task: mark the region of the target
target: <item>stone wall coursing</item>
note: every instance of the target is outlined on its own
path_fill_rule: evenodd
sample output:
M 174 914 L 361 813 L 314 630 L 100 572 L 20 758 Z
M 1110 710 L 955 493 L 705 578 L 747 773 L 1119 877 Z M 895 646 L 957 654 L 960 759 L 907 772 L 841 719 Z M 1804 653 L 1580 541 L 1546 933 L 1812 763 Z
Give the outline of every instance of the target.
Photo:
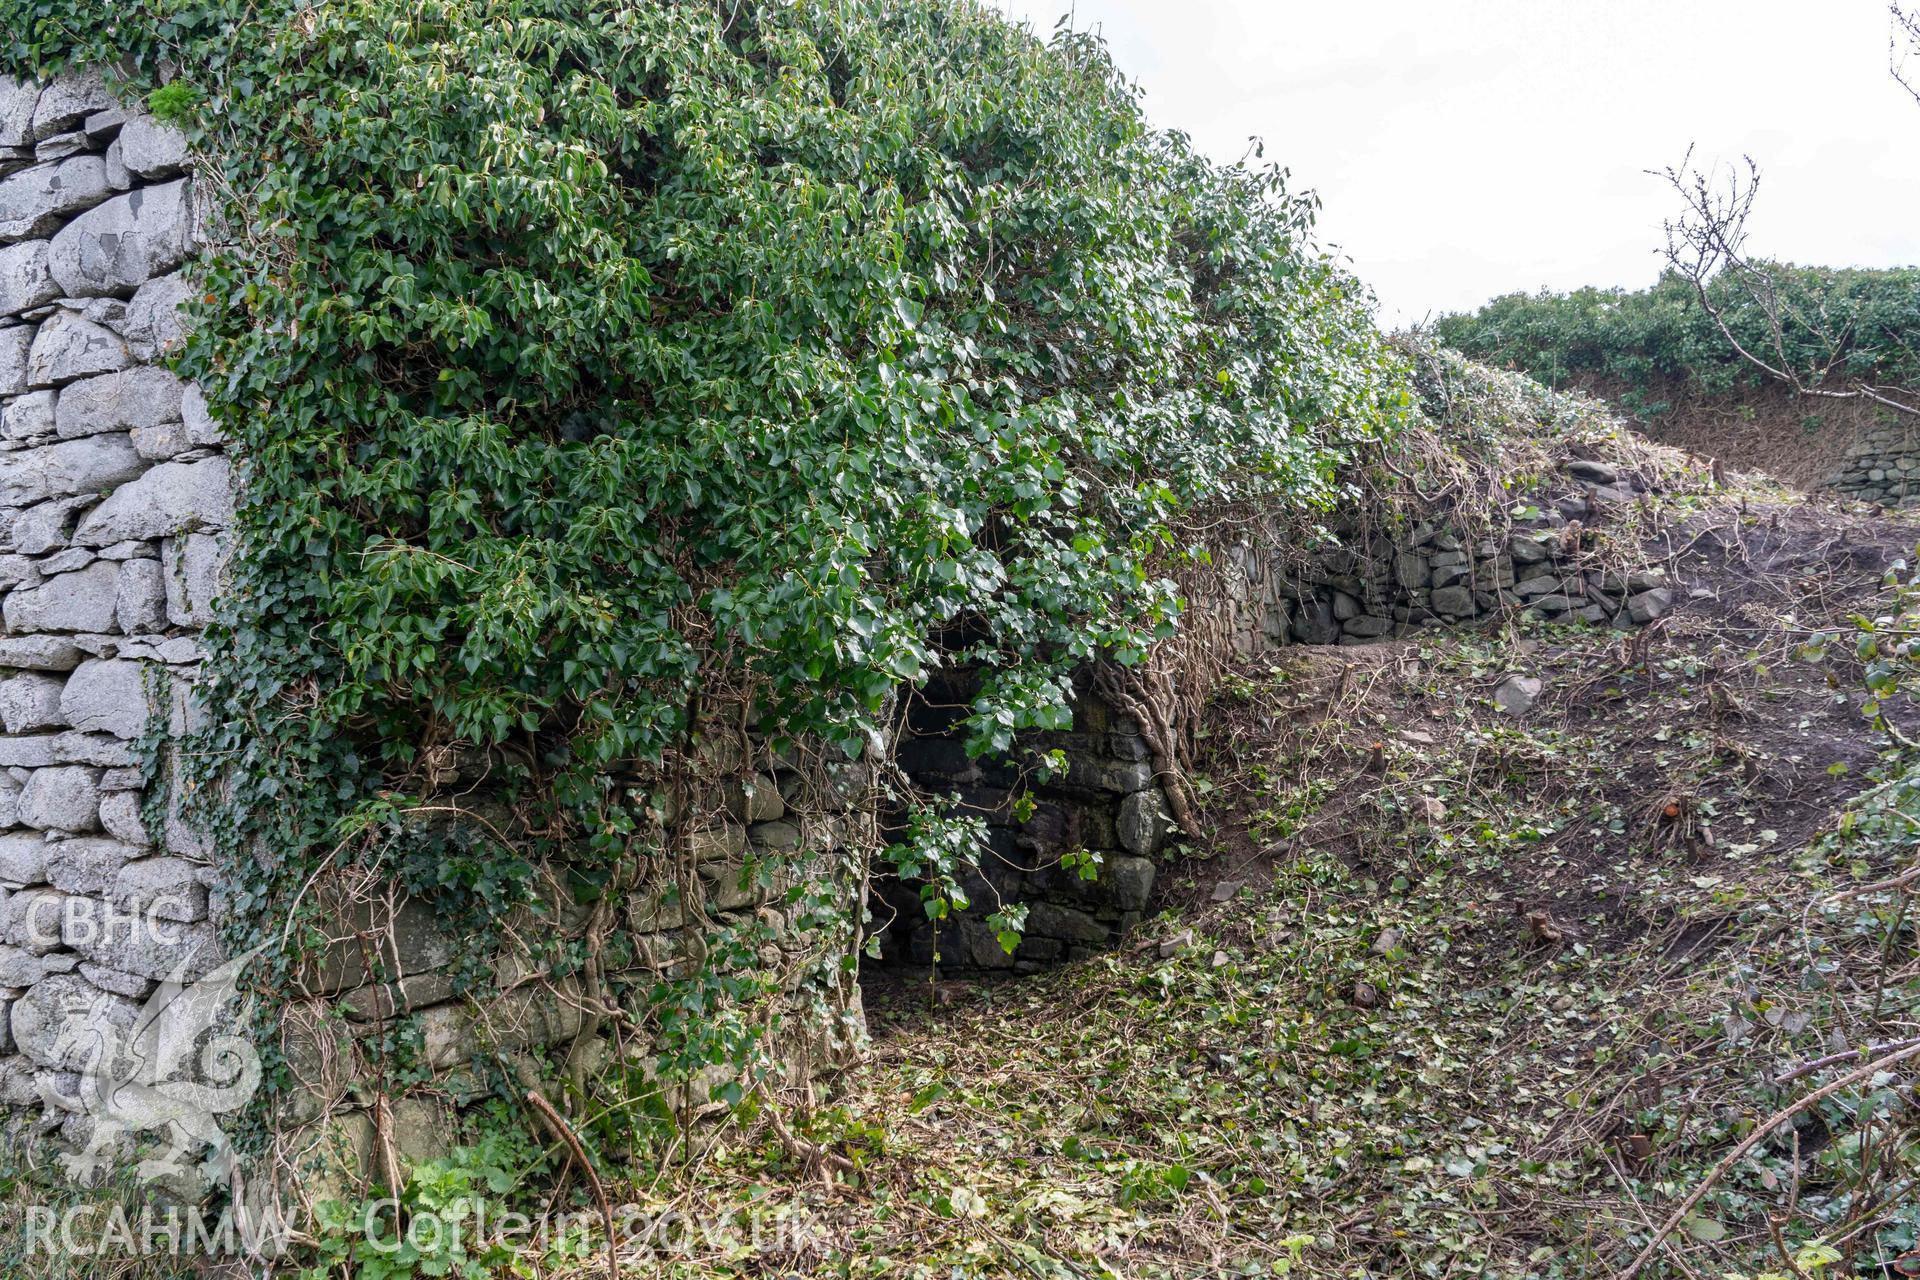
M 937 925 L 926 919 L 912 886 L 883 882 L 877 914 L 883 923 L 882 960 L 924 968 L 937 956 L 943 972 L 1029 972 L 1113 946 L 1149 908 L 1160 857 L 1177 833 L 1138 727 L 1083 685 L 1077 690 L 1074 730 L 1023 738 L 1021 753 L 1061 749 L 1069 762 L 1064 776 L 1043 784 L 1021 778 L 1012 760 L 969 760 L 952 728 L 973 696 L 968 676 L 952 675 L 932 683 L 909 714 L 898 761 L 927 794 L 954 798 L 956 811 L 986 820 L 990 849 L 980 873 L 962 881 L 974 907 Z M 1641 495 L 1635 478 L 1602 461 L 1572 460 L 1553 492 L 1499 537 L 1462 537 L 1443 526 L 1423 523 L 1400 535 L 1351 529 L 1318 550 L 1242 543 L 1215 553 L 1218 597 L 1209 603 L 1227 614 L 1227 640 L 1242 658 L 1290 645 L 1365 645 L 1523 610 L 1546 620 L 1633 629 L 1670 613 L 1676 600 L 1663 570 L 1621 572 L 1582 568 L 1564 536 L 1573 523 L 1600 520 Z M 1014 954 L 1007 954 L 984 919 L 1002 903 L 1027 903 L 1027 928 Z M 1100 855 L 1097 879 L 1060 864 L 1061 855 L 1086 851 Z M 1014 795 L 1023 787 L 1034 803 L 1030 816 L 1015 818 Z
M 220 964 L 221 880 L 167 791 L 168 745 L 199 713 L 190 696 L 203 657 L 198 641 L 222 582 L 235 499 L 231 466 L 203 394 L 162 366 L 183 333 L 186 269 L 202 234 L 186 137 L 116 100 L 94 75 L 37 84 L 0 76 L 0 1108 L 10 1140 L 34 1156 L 87 1146 L 94 1118 L 42 1096 L 77 1097 L 85 1030 L 131 1026 L 165 978 L 193 982 Z M 536 1054 L 580 1033 L 588 1000 L 578 977 L 547 973 L 512 944 L 479 959 L 504 992 L 456 993 L 453 971 L 475 943 L 452 934 L 430 905 L 344 872 L 307 886 L 328 935 L 282 990 L 280 1045 L 291 1086 L 274 1097 L 277 1169 L 299 1199 L 348 1190 L 374 1173 L 379 1117 L 386 1116 L 386 1148 L 407 1161 L 439 1155 L 453 1133 L 449 1108 L 486 1092 L 483 1064 L 506 1065 L 531 1083 L 549 1068 Z M 875 839 L 871 781 L 864 765 L 718 744 L 690 770 L 698 781 L 664 813 L 660 847 L 678 850 L 686 872 L 628 894 L 612 922 L 607 984 L 643 990 L 710 965 L 708 940 L 751 921 L 768 940 L 742 961 L 776 977 L 795 1007 L 774 1056 L 801 1072 L 847 1047 L 844 1022 L 859 1019 L 857 987 L 841 991 L 840 1022 L 816 987 L 826 947 L 852 944 L 794 923 L 813 906 L 783 896 L 800 881 L 859 883 L 854 854 Z M 591 909 L 569 896 L 565 867 L 546 867 L 546 915 L 509 922 L 522 938 L 581 928 Z M 416 1042 L 435 1085 L 421 1098 L 371 1091 L 396 1039 Z M 485 813 L 500 760 L 458 760 L 443 782 L 460 807 Z M 133 1132 L 99 1153 L 109 1163 L 131 1161 Z M 157 747 L 158 777 L 142 768 L 143 744 Z
M 281 1041 L 290 1087 L 278 1100 L 278 1163 L 301 1173 L 295 1196 L 310 1203 L 349 1192 L 379 1176 L 383 1149 L 410 1163 L 444 1155 L 456 1136 L 456 1109 L 487 1095 L 499 1079 L 555 1094 L 556 1065 L 585 1026 L 584 1010 L 595 1002 L 577 973 L 557 977 L 510 940 L 481 960 L 502 991 L 457 993 L 451 972 L 475 941 L 455 935 L 426 905 L 338 880 L 319 883 L 328 943 L 296 970 L 282 1017 Z M 691 875 L 662 877 L 624 896 L 610 924 L 603 979 L 609 990 L 639 990 L 725 967 L 709 945 L 719 932 L 750 923 L 769 926 L 770 936 L 745 963 L 757 974 L 785 975 L 784 994 L 774 995 L 784 1030 L 769 1054 L 794 1079 L 843 1059 L 861 1014 L 857 990 L 849 984 L 844 1010 L 828 1013 L 803 977 L 835 943 L 800 923 L 811 904 L 786 900 L 788 889 L 802 882 L 857 884 L 852 848 L 870 848 L 875 836 L 873 787 L 866 765 L 769 751 L 716 746 L 702 776 L 707 784 L 662 813 L 671 832 L 660 843 L 684 850 Z M 509 919 L 508 935 L 548 938 L 581 932 L 592 909 L 567 891 L 565 867 L 543 874 L 542 914 Z M 385 1098 L 372 1084 L 390 1069 L 394 1041 L 416 1042 L 432 1088 Z M 622 1073 L 649 1073 L 654 1046 L 625 1036 L 588 1039 L 587 1068 L 597 1075 L 623 1052 Z M 705 1105 L 709 1089 L 738 1073 L 718 1067 L 665 1093 L 669 1105 Z M 489 767 L 475 759 L 445 784 L 472 805 Z
M 1243 543 L 1228 550 L 1225 588 L 1237 649 L 1244 654 L 1287 643 L 1358 645 L 1523 610 L 1549 620 L 1633 628 L 1669 613 L 1675 600 L 1663 573 L 1655 568 L 1626 573 L 1578 567 L 1575 555 L 1563 548 L 1562 530 L 1574 522 L 1605 520 L 1612 509 L 1637 500 L 1640 492 L 1635 478 L 1602 461 L 1574 460 L 1565 464 L 1565 483 L 1555 497 L 1538 501 L 1535 513 L 1515 518 L 1510 529 L 1498 537 L 1463 535 L 1429 522 L 1400 533 L 1336 527 L 1334 544 L 1303 553 L 1294 548 L 1262 548 Z
M 1846 449 L 1845 465 L 1828 480 L 1831 487 L 1845 497 L 1897 506 L 1920 504 L 1920 428 L 1902 420 L 1877 423 L 1865 431 L 1857 442 Z
M 223 441 L 199 392 L 156 363 L 181 339 L 186 263 L 196 244 L 196 212 L 183 135 L 115 101 L 96 76 L 71 76 L 43 86 L 0 76 L 0 730 L 0 1102 L 39 1111 L 42 1085 L 71 1096 L 78 1063 L 61 1043 L 75 1018 L 127 1019 L 165 977 L 198 978 L 220 959 L 209 912 L 217 892 L 200 843 L 163 798 L 164 777 L 147 777 L 136 744 L 151 728 L 184 731 L 202 653 L 198 641 L 220 578 L 234 499 Z M 80 1143 L 88 1117 L 48 1107 L 28 1127 Z M 160 930 L 136 927 L 139 916 L 167 922 Z

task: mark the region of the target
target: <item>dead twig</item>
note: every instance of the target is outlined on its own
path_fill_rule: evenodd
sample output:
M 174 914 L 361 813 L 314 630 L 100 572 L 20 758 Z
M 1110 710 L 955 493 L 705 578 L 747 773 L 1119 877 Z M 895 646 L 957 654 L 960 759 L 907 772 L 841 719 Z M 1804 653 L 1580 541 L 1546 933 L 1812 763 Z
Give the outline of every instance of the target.
M 538 1090 L 528 1090 L 525 1096 L 530 1104 L 566 1146 L 591 1186 L 603 1218 L 606 1235 L 607 1280 L 619 1280 L 620 1271 L 618 1261 L 615 1221 L 610 1200 L 604 1183 L 588 1158 L 580 1139 L 558 1110 Z
M 1757 1124 L 1750 1134 L 1723 1157 L 1673 1212 L 1632 1262 L 1614 1275 L 1613 1280 L 1633 1280 L 1704 1197 L 1742 1157 L 1765 1140 L 1778 1127 L 1818 1102 L 1897 1063 L 1920 1055 L 1920 1041 L 1883 1055 L 1811 1092 Z

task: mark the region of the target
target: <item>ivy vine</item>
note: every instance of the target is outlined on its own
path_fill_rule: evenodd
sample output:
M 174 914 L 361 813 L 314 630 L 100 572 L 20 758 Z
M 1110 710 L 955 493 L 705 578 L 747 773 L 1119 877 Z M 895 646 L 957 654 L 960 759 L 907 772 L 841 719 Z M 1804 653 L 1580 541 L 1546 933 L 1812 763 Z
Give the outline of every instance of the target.
M 1096 38 L 1065 30 L 1047 42 L 964 0 L 341 0 L 0 0 L 0 25 L 17 68 L 105 65 L 197 136 L 201 192 L 218 198 L 218 246 L 199 263 L 195 331 L 180 360 L 238 446 L 245 489 L 226 621 L 209 633 L 211 722 L 181 764 L 212 800 L 239 931 L 277 934 L 318 866 L 375 863 L 477 928 L 535 900 L 538 867 L 568 861 L 591 893 L 637 884 L 633 863 L 654 856 L 660 795 L 628 781 L 683 750 L 715 705 L 747 707 L 744 729 L 769 744 L 821 743 L 853 760 L 879 749 L 895 692 L 955 663 L 985 673 L 964 725 L 971 751 L 1005 752 L 1021 731 L 1067 724 L 1072 672 L 1097 657 L 1130 664 L 1177 627 L 1181 605 L 1166 566 L 1190 551 L 1192 521 L 1223 504 L 1330 505 L 1343 452 L 1392 428 L 1409 404 L 1403 374 L 1373 326 L 1364 289 L 1311 241 L 1316 205 L 1272 165 L 1211 163 L 1180 135 L 1153 129 Z M 421 819 L 474 757 L 503 797 L 499 820 L 452 839 Z M 710 967 L 678 985 L 678 1022 L 702 1025 L 730 995 Z

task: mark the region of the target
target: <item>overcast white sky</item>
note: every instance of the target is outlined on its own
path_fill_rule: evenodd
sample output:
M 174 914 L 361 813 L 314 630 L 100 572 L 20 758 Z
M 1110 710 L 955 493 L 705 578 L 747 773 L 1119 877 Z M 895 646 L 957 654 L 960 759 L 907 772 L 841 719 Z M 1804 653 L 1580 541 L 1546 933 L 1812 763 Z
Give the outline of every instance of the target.
M 1753 155 L 1765 174 L 1750 247 L 1756 252 L 1809 263 L 1879 265 L 1920 263 L 1920 107 L 1887 74 L 1889 18 L 1881 0 L 1123 0 L 986 0 L 1045 34 L 1072 3 L 1078 26 L 1101 29 L 1122 69 L 1146 89 L 1145 107 L 1156 123 L 1186 131 L 1216 159 L 1238 158 L 1252 135 L 1322 199 L 1321 237 L 1345 252 L 1380 297 L 1384 322 L 1395 325 L 1522 288 L 1649 284 L 1672 195 L 1644 170 L 1678 163 L 1691 141 L 1702 160 Z

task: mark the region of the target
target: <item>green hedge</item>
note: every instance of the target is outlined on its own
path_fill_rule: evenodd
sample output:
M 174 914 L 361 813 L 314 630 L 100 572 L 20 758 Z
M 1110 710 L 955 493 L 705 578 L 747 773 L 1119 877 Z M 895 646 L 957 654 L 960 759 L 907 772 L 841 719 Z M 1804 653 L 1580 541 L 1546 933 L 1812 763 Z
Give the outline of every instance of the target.
M 1596 288 L 1504 296 L 1471 313 L 1446 315 L 1434 324 L 1437 339 L 1478 359 L 1520 369 L 1555 387 L 1595 377 L 1616 382 L 1628 391 L 1628 407 L 1649 414 L 1665 409 L 1660 394 L 1677 385 L 1714 397 L 1735 395 L 1761 384 L 1767 377 L 1740 358 L 1700 304 L 1690 281 L 1668 272 L 1651 288 L 1635 291 Z M 1890 387 L 1920 384 L 1920 270 L 1833 269 L 1762 263 L 1777 279 L 1787 321 L 1783 328 L 1787 357 L 1794 370 L 1817 384 L 1813 371 L 1828 362 L 1829 346 L 1821 331 L 1838 336 L 1841 360 L 1826 381 L 1865 378 Z M 1764 311 L 1722 277 L 1708 287 L 1739 343 L 1773 361 L 1772 329 Z
M 524 890 L 532 861 L 554 854 L 601 864 L 600 884 L 647 857 L 648 796 L 618 781 L 679 745 L 702 710 L 738 694 L 773 736 L 816 735 L 860 755 L 893 691 L 947 662 L 988 672 L 970 721 L 975 750 L 1003 749 L 1017 730 L 1064 723 L 1070 671 L 1099 652 L 1131 661 L 1176 624 L 1179 603 L 1161 570 L 1187 515 L 1226 499 L 1327 504 L 1345 447 L 1391 428 L 1409 399 L 1357 283 L 1312 246 L 1312 200 L 1285 190 L 1279 170 L 1213 166 L 1178 136 L 1152 130 L 1098 42 L 1076 35 L 1045 44 L 966 0 L 818 0 L 760 5 L 681 0 L 124 0 L 0 0 L 15 60 L 47 71 L 72 61 L 129 66 L 157 105 L 194 126 L 226 204 L 225 248 L 202 267 L 205 304 L 181 369 L 201 381 L 246 461 L 231 623 L 211 633 L 215 725 L 197 756 L 227 787 L 219 827 L 244 917 L 270 933 L 318 861 L 378 863 L 484 918 Z M 407 824 L 433 785 L 432 751 L 513 747 L 524 824 L 456 848 Z

